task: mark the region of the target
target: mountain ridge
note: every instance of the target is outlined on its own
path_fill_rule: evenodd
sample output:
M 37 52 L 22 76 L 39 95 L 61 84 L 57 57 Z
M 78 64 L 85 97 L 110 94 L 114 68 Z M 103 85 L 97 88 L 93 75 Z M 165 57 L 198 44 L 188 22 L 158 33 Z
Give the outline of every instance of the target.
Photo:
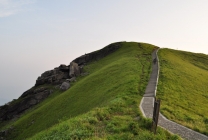
M 81 56 L 75 59 L 67 66 L 62 64 L 58 67 L 56 67 L 52 70 L 45 71 L 45 72 L 41 74 L 41 76 L 37 78 L 35 85 L 28 90 L 24 92 L 23 93 L 18 99 L 14 99 L 14 100 L 2 106 L 0 106 L 0 121 L 4 121 L 14 119 L 14 118 L 19 116 L 20 115 L 25 111 L 31 108 L 35 105 L 42 101 L 50 95 L 54 91 L 44 87 L 37 87 L 46 84 L 50 84 L 56 86 L 57 88 L 62 86 L 61 85 L 65 82 L 73 82 L 77 79 L 75 78 L 81 74 L 84 76 L 88 73 L 83 73 L 83 71 L 82 70 L 85 64 L 95 60 L 98 60 L 112 53 L 117 50 L 120 46 L 120 42 L 116 42 L 108 45 L 102 49 L 97 51 L 92 52 Z M 28 98 L 25 98 L 29 96 L 29 95 L 33 95 L 34 94 L 36 95 Z M 68 89 L 70 86 L 68 88 L 64 89 L 64 91 Z
M 4 124 L 4 127 L 1 126 L 0 130 L 6 130 L 3 128 L 12 128 L 9 132 L 3 132 L 8 134 L 2 137 L 9 139 L 55 139 L 130 139 L 134 138 L 139 139 L 153 138 L 162 139 L 181 139 L 160 128 L 158 128 L 158 132 L 155 136 L 149 131 L 151 124 L 151 120 L 143 118 L 138 107 L 148 81 L 151 70 L 151 54 L 157 47 L 149 44 L 133 42 L 120 42 L 121 47 L 112 53 L 102 58 L 98 57 L 99 59 L 90 62 L 83 67 L 83 73 L 89 73 L 86 75 L 76 77 L 76 81 L 70 83 L 70 87 L 67 91 L 62 91 L 50 85 L 39 85 L 38 87 L 45 87 L 53 90 L 53 93 L 33 108 L 28 110 L 16 120 L 12 120 Z M 79 61 L 82 62 L 83 56 Z

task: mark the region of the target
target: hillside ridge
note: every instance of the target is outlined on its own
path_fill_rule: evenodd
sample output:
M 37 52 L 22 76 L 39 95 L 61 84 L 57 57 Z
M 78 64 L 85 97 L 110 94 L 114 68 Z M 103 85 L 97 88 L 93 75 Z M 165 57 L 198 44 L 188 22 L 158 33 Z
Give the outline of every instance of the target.
M 158 133 L 155 135 L 149 132 L 151 121 L 143 118 L 138 108 L 141 99 L 148 81 L 151 68 L 151 54 L 157 47 L 149 44 L 133 42 L 120 42 L 121 47 L 112 53 L 98 60 L 92 61 L 86 64 L 83 68 L 83 73 L 89 73 L 86 75 L 76 77 L 76 82 L 71 82 L 68 90 L 64 91 L 55 88 L 54 85 L 49 85 L 45 84 L 37 86 L 39 88 L 43 87 L 53 90 L 53 93 L 44 100 L 24 113 L 16 120 L 7 121 L 0 124 L 2 131 L 12 127 L 12 131 L 3 131 L 3 139 L 12 140 L 32 139 L 36 140 L 41 139 L 103 139 L 151 139 L 155 138 L 160 139 L 178 139 L 178 137 L 171 134 L 162 129 L 158 129 Z M 77 72 L 75 68 L 73 72 Z
M 102 58 L 114 52 L 121 47 L 121 42 L 117 42 L 108 45 L 100 50 L 85 54 L 75 59 L 67 66 L 62 64 L 58 67 L 57 67 L 52 70 L 45 71 L 45 72 L 41 74 L 41 76 L 37 78 L 35 85 L 31 88 L 23 93 L 18 99 L 14 99 L 14 100 L 2 106 L 0 106 L 0 122 L 6 121 L 17 118 L 23 113 L 29 109 L 30 109 L 44 100 L 51 94 L 53 93 L 53 90 L 49 87 L 42 87 L 42 85 L 46 84 L 51 85 L 56 88 L 59 89 L 59 88 L 63 91 L 64 91 L 70 88 L 70 83 L 76 81 L 76 77 L 80 76 L 80 75 L 84 76 L 88 74 L 89 73 L 84 73 L 83 68 L 86 64 L 93 61 L 97 61 Z

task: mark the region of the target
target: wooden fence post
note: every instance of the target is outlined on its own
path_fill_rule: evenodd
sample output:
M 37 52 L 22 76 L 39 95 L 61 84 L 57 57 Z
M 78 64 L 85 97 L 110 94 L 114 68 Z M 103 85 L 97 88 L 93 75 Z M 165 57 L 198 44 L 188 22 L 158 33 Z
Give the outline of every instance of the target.
M 160 108 L 160 102 L 159 98 L 158 101 L 155 97 L 154 104 L 153 114 L 152 125 L 152 130 L 154 133 L 155 135 L 156 133 L 156 131 L 158 123 Z

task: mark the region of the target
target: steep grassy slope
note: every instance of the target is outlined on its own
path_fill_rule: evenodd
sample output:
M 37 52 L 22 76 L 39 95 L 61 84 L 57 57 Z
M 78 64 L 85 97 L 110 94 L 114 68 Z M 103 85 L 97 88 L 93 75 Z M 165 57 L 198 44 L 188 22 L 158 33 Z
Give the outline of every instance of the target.
M 159 56 L 161 68 L 158 89 L 157 96 L 162 99 L 161 112 L 168 118 L 188 127 L 195 130 L 208 135 L 208 75 L 208 56 L 203 54 L 198 54 L 167 49 L 161 49 L 159 52 Z
M 155 47 L 151 45 L 147 44 L 130 43 L 124 42 L 121 48 L 114 53 L 109 55 L 101 60 L 92 62 L 85 67 L 85 71 L 89 72 L 90 74 L 84 77 L 79 77 L 77 82 L 75 82 L 71 88 L 65 92 L 47 101 L 34 111 L 29 112 L 14 123 L 15 130 L 9 135 L 8 139 L 17 139 L 21 140 L 26 138 L 37 139 L 76 139 L 95 139 L 99 138 L 104 139 L 131 139 L 135 138 L 146 139 L 179 139 L 175 136 L 172 136 L 167 132 L 161 129 L 158 130 L 158 134 L 155 136 L 149 131 L 151 122 L 141 117 L 141 115 L 138 107 L 146 86 L 151 68 L 151 54 Z

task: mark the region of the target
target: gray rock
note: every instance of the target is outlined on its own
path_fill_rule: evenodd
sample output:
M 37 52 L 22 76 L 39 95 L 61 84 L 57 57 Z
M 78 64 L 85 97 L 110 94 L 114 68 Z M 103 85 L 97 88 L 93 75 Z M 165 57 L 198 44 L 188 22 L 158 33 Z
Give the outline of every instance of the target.
M 50 71 L 47 71 L 42 74 L 41 73 L 41 77 L 48 77 L 52 75 L 53 75 L 53 70 L 48 70 Z
M 33 94 L 34 92 L 34 88 L 33 90 L 32 88 L 28 90 L 23 93 L 20 97 L 20 98 L 24 98 L 25 97 Z
M 40 101 L 48 97 L 50 93 L 50 91 L 49 90 L 45 90 L 47 91 L 40 92 L 35 95 L 35 99 L 39 101 Z
M 65 91 L 70 88 L 70 84 L 67 82 L 63 82 L 60 87 L 61 90 L 64 91 Z
M 63 72 L 68 72 L 69 71 L 69 67 L 63 64 L 62 63 L 59 67 L 59 69 Z
M 36 86 L 41 85 L 45 83 L 45 78 L 39 77 L 38 78 L 36 81 L 36 85 L 35 83 Z
M 34 90 L 33 92 L 36 94 L 40 92 L 44 91 L 48 88 L 42 87 L 39 88 Z
M 74 62 L 75 60 L 77 64 L 78 62 L 79 66 L 81 64 L 85 64 L 87 61 L 88 55 L 86 54 L 84 55 L 83 55 L 75 59 Z
M 35 86 L 43 85 L 44 84 L 54 84 L 52 85 L 56 84 L 55 85 L 59 84 L 59 82 L 63 80 L 64 82 L 65 80 L 65 79 L 69 78 L 69 67 L 65 65 L 61 64 L 63 65 L 58 66 L 60 67 L 55 68 L 52 70 L 47 71 L 42 74 L 41 75 L 41 76 L 37 78 Z
M 37 104 L 37 100 L 33 99 L 32 99 L 27 103 L 32 106 L 32 105 L 36 105 Z
M 68 82 L 75 82 L 76 81 L 76 77 L 72 77 L 71 79 L 67 79 Z
M 69 76 L 72 77 L 76 77 L 80 75 L 80 69 L 77 63 L 73 62 L 70 63 L 70 67 Z

